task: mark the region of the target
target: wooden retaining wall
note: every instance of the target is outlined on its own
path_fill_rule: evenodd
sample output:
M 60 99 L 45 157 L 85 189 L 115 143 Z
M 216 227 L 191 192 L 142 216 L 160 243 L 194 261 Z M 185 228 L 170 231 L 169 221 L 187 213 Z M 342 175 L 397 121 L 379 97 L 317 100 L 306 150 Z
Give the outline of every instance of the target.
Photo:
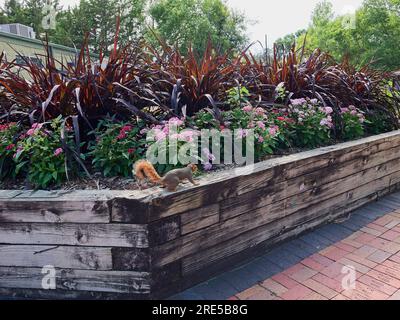
M 219 173 L 200 180 L 200 187 L 185 186 L 175 193 L 168 193 L 157 188 L 141 191 L 58 191 L 52 192 L 0 191 L 0 295 L 42 298 L 158 298 L 167 296 L 205 279 L 254 255 L 278 242 L 335 219 L 398 188 L 400 180 L 400 130 L 385 134 L 262 162 L 254 166 Z M 42 289 L 42 267 L 49 264 L 56 268 L 57 290 Z

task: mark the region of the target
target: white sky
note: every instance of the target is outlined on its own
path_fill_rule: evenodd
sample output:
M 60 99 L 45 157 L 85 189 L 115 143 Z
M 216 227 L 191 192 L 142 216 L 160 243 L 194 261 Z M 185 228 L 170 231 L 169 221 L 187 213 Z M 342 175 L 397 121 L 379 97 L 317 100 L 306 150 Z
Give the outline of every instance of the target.
M 269 45 L 278 38 L 302 28 L 306 28 L 310 22 L 311 14 L 315 6 L 320 0 L 225 0 L 231 7 L 239 10 L 245 13 L 250 20 L 258 22 L 248 28 L 250 39 L 253 41 L 258 40 L 264 43 L 265 34 L 267 34 L 269 39 Z M 334 9 L 337 14 L 354 9 L 361 5 L 362 0 L 331 0 L 334 6 Z M 65 7 L 79 3 L 79 0 L 60 0 L 61 5 Z M 5 0 L 0 0 L 0 6 L 4 5 Z

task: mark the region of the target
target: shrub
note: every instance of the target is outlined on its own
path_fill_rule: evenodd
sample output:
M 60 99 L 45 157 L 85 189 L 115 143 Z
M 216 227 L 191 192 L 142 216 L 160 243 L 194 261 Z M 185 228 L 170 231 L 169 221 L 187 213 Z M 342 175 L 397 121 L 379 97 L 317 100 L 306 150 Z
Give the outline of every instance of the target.
M 291 100 L 291 103 L 287 109 L 288 118 L 281 116 L 276 118 L 278 122 L 278 126 L 282 126 L 279 122 L 283 124 L 289 124 L 289 126 L 293 132 L 291 139 L 293 139 L 293 145 L 299 147 L 308 147 L 312 148 L 325 145 L 329 143 L 331 139 L 331 130 L 334 126 L 332 117 L 333 109 L 329 107 L 321 107 L 317 100 L 303 99 Z
M 341 113 L 343 121 L 343 138 L 346 140 L 351 140 L 359 138 L 364 136 L 364 125 L 366 121 L 365 118 L 364 113 L 360 110 L 353 106 L 349 106 L 348 108 L 342 108 Z
M 219 130 L 230 129 L 233 135 L 233 139 L 238 138 L 243 139 L 243 144 L 246 145 L 246 139 L 250 134 L 254 134 L 255 144 L 255 159 L 258 160 L 262 159 L 266 155 L 274 153 L 280 138 L 280 131 L 279 129 L 268 116 L 267 111 L 262 108 L 255 108 L 249 104 L 241 108 L 236 108 L 230 111 L 224 111 L 220 114 L 223 121 L 223 125 L 212 121 L 212 116 L 207 112 L 199 112 L 196 116 L 194 122 L 198 127 L 211 129 L 213 128 Z M 224 152 L 223 140 L 221 139 L 220 147 L 221 153 L 221 157 L 223 160 L 223 150 Z
M 91 157 L 93 167 L 107 177 L 120 175 L 126 177 L 132 175 L 132 166 L 135 161 L 141 158 L 145 151 L 144 147 L 143 134 L 144 123 L 140 122 L 136 124 L 115 122 L 113 120 L 104 120 L 100 121 L 96 129 L 92 133 L 96 136 L 96 141 L 90 145 L 88 156 Z
M 62 140 L 66 141 L 66 146 L 73 148 L 73 143 L 69 132 L 64 139 L 62 136 L 62 121 L 60 116 L 52 121 L 44 123 L 34 123 L 31 128 L 22 135 L 16 145 L 14 154 L 15 170 L 15 175 L 27 176 L 29 182 L 35 187 L 46 188 L 52 185 L 59 185 L 68 178 L 68 170 L 73 170 L 73 165 L 68 163 L 65 148 L 62 144 Z

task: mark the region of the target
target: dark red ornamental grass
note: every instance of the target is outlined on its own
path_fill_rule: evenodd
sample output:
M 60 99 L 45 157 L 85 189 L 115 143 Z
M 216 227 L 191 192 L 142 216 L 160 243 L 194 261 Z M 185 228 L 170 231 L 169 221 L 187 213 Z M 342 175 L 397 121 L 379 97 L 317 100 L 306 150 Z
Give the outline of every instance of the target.
M 339 119 L 339 108 L 354 105 L 368 113 L 384 113 L 390 120 L 392 128 L 399 128 L 398 118 L 400 105 L 398 97 L 394 92 L 390 94 L 389 82 L 387 73 L 371 69 L 368 65 L 357 70 L 349 64 L 348 59 L 344 59 L 341 63 L 337 63 L 329 54 L 317 49 L 308 57 L 304 56 L 304 46 L 297 50 L 294 44 L 289 52 L 278 53 L 278 47 L 274 46 L 273 55 L 270 63 L 259 61 L 250 53 L 242 53 L 244 64 L 241 68 L 242 83 L 251 91 L 253 101 L 257 101 L 262 106 L 267 107 L 278 103 L 288 104 L 290 99 L 303 98 L 318 99 L 323 105 L 332 107 Z M 277 88 L 284 88 L 287 94 L 283 101 L 277 93 Z
M 170 93 L 169 98 L 169 106 L 175 115 L 179 115 L 186 114 L 190 116 L 203 109 L 207 108 L 214 113 L 218 113 L 218 109 L 217 104 L 222 104 L 226 96 L 226 91 L 235 85 L 235 75 L 236 65 L 230 58 L 230 54 L 219 55 L 212 45 L 211 41 L 209 41 L 203 56 L 199 57 L 190 47 L 187 56 L 183 56 L 177 48 L 170 46 L 164 41 L 159 38 L 160 48 L 149 47 L 151 54 L 152 69 L 158 72 L 160 81 L 169 84 Z

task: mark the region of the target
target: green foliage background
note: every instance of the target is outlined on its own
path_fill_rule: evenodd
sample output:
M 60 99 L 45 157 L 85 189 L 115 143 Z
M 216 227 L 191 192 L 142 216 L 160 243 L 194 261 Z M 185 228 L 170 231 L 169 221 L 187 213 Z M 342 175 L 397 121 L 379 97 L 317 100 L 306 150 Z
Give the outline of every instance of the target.
M 355 23 L 354 28 L 345 28 L 347 16 L 335 16 L 333 10 L 332 4 L 328 1 L 324 1 L 317 5 L 313 13 L 311 24 L 307 30 L 300 30 L 295 33 L 285 36 L 276 42 L 287 50 L 295 40 L 299 46 L 303 43 L 306 36 L 306 45 L 309 51 L 313 51 L 317 47 L 332 54 L 338 61 L 347 56 L 352 64 L 358 66 L 370 63 L 377 69 L 387 70 L 391 71 L 400 69 L 400 56 L 398 52 L 400 45 L 400 0 L 365 0 L 362 5 L 357 11 L 355 15 Z

